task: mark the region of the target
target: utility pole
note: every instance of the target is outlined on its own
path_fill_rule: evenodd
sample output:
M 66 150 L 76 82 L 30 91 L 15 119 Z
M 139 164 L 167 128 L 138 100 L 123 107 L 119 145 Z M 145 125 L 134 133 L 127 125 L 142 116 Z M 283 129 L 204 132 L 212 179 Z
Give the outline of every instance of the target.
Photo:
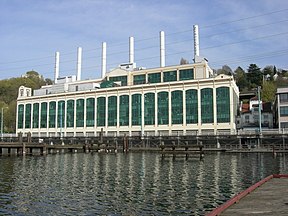
M 261 124 L 262 120 L 261 116 L 261 112 L 262 104 L 261 106 L 260 92 L 261 88 L 262 87 L 258 86 L 258 104 L 259 118 L 259 133 L 261 136 L 262 132 L 262 128 Z
M 4 126 L 3 128 L 4 120 L 4 110 L 2 106 L 1 111 L 1 139 L 3 139 L 3 130 Z

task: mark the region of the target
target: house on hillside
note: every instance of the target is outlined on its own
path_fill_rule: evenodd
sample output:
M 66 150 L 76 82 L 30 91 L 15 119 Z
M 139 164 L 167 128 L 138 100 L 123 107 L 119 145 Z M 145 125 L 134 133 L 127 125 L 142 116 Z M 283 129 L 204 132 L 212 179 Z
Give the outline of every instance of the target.
M 238 125 L 238 129 L 248 130 L 251 129 L 255 129 L 259 128 L 259 101 L 257 96 L 255 96 L 250 99 L 248 103 L 240 103 L 240 107 L 238 121 L 237 120 Z M 273 107 L 271 102 L 262 102 L 260 99 L 260 105 L 261 111 L 260 109 L 261 115 L 261 127 L 264 129 L 269 129 L 273 128 Z

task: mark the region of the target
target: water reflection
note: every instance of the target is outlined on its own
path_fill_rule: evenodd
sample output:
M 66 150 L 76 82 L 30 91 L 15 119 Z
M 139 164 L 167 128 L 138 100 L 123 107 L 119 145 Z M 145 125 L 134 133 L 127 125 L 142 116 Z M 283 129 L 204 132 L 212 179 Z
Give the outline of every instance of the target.
M 163 159 L 161 155 L 148 153 L 111 154 L 78 154 L 57 154 L 44 157 L 40 156 L 10 157 L 0 157 L 0 215 L 93 215 L 202 215 L 262 178 L 273 173 L 288 173 L 287 166 L 287 155 L 281 154 L 274 158 L 272 154 L 229 154 L 219 153 L 207 154 L 202 162 L 197 158 L 180 158 L 167 157 Z

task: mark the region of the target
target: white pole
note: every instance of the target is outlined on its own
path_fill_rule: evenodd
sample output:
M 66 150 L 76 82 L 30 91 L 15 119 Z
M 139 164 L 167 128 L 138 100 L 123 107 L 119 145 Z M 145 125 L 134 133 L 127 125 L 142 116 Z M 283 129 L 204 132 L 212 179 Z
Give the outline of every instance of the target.
M 78 47 L 77 63 L 77 81 L 80 81 L 81 79 L 81 71 L 82 57 L 82 48 L 80 47 Z
M 104 78 L 106 73 L 106 53 L 107 55 L 106 51 L 107 47 L 106 42 L 103 42 L 102 45 L 102 69 L 101 78 Z
M 1 136 L 3 139 L 3 129 L 4 127 L 3 128 L 4 120 L 4 115 L 3 110 L 4 110 L 2 106 L 1 113 Z
M 57 82 L 58 77 L 59 79 L 59 68 L 60 58 L 60 54 L 61 53 L 57 52 L 55 54 L 55 64 L 54 77 L 54 81 L 55 85 Z
M 129 63 L 134 63 L 134 37 L 129 37 Z
M 199 56 L 199 30 L 198 25 L 194 25 L 193 27 L 194 39 L 194 59 L 195 57 L 195 56 Z
M 165 67 L 165 35 L 164 31 L 160 31 L 160 67 Z

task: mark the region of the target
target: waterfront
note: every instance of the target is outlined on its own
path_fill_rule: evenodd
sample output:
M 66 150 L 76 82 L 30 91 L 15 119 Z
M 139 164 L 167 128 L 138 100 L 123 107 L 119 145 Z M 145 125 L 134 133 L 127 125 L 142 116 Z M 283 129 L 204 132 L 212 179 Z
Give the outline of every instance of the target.
M 155 153 L 101 154 L 97 153 L 93 154 L 78 153 L 74 154 L 55 154 L 44 156 L 0 157 L 0 215 L 203 215 L 239 192 L 268 175 L 278 173 L 288 173 L 288 154 L 279 154 L 275 159 L 271 153 L 223 153 L 206 154 L 203 160 L 199 160 L 199 157 L 192 157 L 187 160 L 183 157 L 168 157 L 162 158 L 160 154 Z

